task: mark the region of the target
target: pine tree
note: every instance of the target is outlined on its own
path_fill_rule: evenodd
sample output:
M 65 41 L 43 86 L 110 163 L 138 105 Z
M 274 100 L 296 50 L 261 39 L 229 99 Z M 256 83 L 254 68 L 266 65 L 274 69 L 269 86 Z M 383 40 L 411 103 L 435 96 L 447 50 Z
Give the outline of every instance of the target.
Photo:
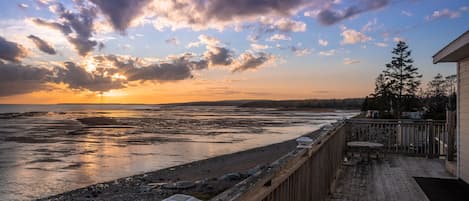
M 439 72 L 432 80 L 428 83 L 427 96 L 434 97 L 446 96 L 448 93 L 448 87 L 447 82 Z
M 389 112 L 391 108 L 391 104 L 393 97 L 392 91 L 391 88 L 391 84 L 387 77 L 382 74 L 381 74 L 376 78 L 375 83 L 375 87 L 374 92 L 372 95 L 374 102 L 375 107 L 379 110 L 382 115 L 385 112 Z
M 431 119 L 444 120 L 448 103 L 448 97 L 446 97 L 450 94 L 447 88 L 447 81 L 439 72 L 428 84 L 427 89 L 425 102 L 427 103 L 425 105 L 426 109 L 425 118 Z
M 405 42 L 399 41 L 395 47 L 392 52 L 393 55 L 390 63 L 386 64 L 386 70 L 384 71 L 384 75 L 389 81 L 391 88 L 392 92 L 396 98 L 396 105 L 395 103 L 396 111 L 396 115 L 400 117 L 403 109 L 405 108 L 414 107 L 411 105 L 405 105 L 404 102 L 412 103 L 415 101 L 407 101 L 415 99 L 417 90 L 421 83 L 420 79 L 422 76 L 416 71 L 419 69 L 413 66 L 413 60 L 411 57 L 411 52 Z

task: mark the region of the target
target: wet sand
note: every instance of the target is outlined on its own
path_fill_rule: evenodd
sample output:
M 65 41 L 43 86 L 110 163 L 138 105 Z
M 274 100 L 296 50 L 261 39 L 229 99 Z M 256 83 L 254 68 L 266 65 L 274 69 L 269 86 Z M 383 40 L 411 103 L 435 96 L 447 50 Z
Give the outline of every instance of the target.
M 152 200 L 159 201 L 172 195 L 178 193 L 182 193 L 192 195 L 202 200 L 206 200 L 214 196 L 241 181 L 258 170 L 263 168 L 289 152 L 295 148 L 296 144 L 294 139 L 283 142 L 216 157 L 151 172 L 93 185 L 39 200 L 147 200 Z M 306 135 L 312 137 L 318 134 L 320 131 L 315 131 Z

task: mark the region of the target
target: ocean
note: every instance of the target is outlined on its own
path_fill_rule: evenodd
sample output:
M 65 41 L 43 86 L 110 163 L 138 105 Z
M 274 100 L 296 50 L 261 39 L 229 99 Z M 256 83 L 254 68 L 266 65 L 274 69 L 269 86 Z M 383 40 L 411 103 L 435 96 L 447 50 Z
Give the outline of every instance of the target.
M 315 130 L 326 124 L 356 115 L 356 111 L 292 111 L 262 108 L 241 108 L 233 106 L 187 106 L 155 105 L 0 105 L 0 200 L 29 200 L 56 194 L 93 184 L 112 180 L 123 177 L 161 169 L 190 162 L 292 139 Z

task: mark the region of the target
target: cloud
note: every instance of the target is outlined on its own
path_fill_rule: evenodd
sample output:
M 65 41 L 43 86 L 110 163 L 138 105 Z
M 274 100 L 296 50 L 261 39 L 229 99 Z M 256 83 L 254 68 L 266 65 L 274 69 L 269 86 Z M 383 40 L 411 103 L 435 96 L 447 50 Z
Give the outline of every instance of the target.
M 288 18 L 275 19 L 271 18 L 261 17 L 260 22 L 265 26 L 266 26 L 264 31 L 267 32 L 279 31 L 282 32 L 302 32 L 306 31 L 307 26 L 304 22 L 292 20 Z
M 288 36 L 284 34 L 276 34 L 272 35 L 269 39 L 268 37 L 267 41 L 272 41 L 287 40 L 291 40 L 291 37 Z
M 69 89 L 82 90 L 101 93 L 115 89 L 126 88 L 130 82 L 143 82 L 147 81 L 164 82 L 172 82 L 187 79 L 192 79 L 194 71 L 201 70 L 208 68 L 208 62 L 203 59 L 196 59 L 194 54 L 190 53 L 185 53 L 181 55 L 171 56 L 163 60 L 156 62 L 151 62 L 145 59 L 111 55 L 98 56 L 89 58 L 82 63 L 68 62 L 61 64 L 54 64 L 46 68 L 35 67 L 17 62 L 13 63 L 6 63 L 0 60 L 0 96 L 8 96 L 33 92 L 51 88 L 51 84 L 65 84 Z
M 319 38 L 318 43 L 320 46 L 324 46 L 324 47 L 328 45 L 328 41 L 326 40 L 320 39 Z
M 124 73 L 128 76 L 128 80 L 131 81 L 141 80 L 146 81 L 148 80 L 164 82 L 169 81 L 174 81 L 187 79 L 193 77 L 190 66 L 191 66 L 189 62 L 180 58 L 179 60 L 175 60 L 171 62 L 165 62 L 157 64 L 154 64 L 140 68 L 134 68 Z
M 168 44 L 175 45 L 176 46 L 180 44 L 178 43 L 180 43 L 178 39 L 174 37 L 167 39 L 164 41 Z
M 234 73 L 235 72 L 242 72 L 248 70 L 254 70 L 267 64 L 272 63 L 275 61 L 275 57 L 269 54 L 262 52 L 256 53 L 258 54 L 254 54 L 247 52 L 245 52 L 240 55 L 231 71 Z
M 413 13 L 412 13 L 408 11 L 403 10 L 402 12 L 401 10 L 401 14 L 406 16 L 409 17 L 413 16 Z
M 460 17 L 460 13 L 457 11 L 453 11 L 448 9 L 444 9 L 442 10 L 437 10 L 432 13 L 432 15 L 428 16 L 425 17 L 425 19 L 429 21 L 446 18 L 452 19 Z
M 386 43 L 380 42 L 376 42 L 375 45 L 379 47 L 388 47 L 388 44 Z
M 82 90 L 86 89 L 90 91 L 97 92 L 101 92 L 108 91 L 114 89 L 118 89 L 126 87 L 121 80 L 115 80 L 101 72 L 99 73 L 94 73 L 88 72 L 85 68 L 78 65 L 72 62 L 65 62 L 63 67 L 57 67 L 54 69 L 56 77 L 52 78 L 53 82 L 67 84 L 69 88 Z
M 42 39 L 34 35 L 29 35 L 28 38 L 31 39 L 38 49 L 45 53 L 52 55 L 55 55 L 56 53 L 56 51 L 52 46 Z
M 34 91 L 41 90 L 48 88 L 46 84 L 46 79 L 52 72 L 43 68 L 39 68 L 25 65 L 18 63 L 5 63 L 0 60 L 0 97 L 5 96 L 9 96 L 22 94 L 29 93 Z
M 98 6 L 103 14 L 105 15 L 111 24 L 114 29 L 124 33 L 125 31 L 131 24 L 134 19 L 143 14 L 143 8 L 149 4 L 152 0 L 134 0 L 130 1 L 126 0 L 111 0 L 113 1 L 105 0 L 89 0 Z
M 221 20 L 232 20 L 230 19 L 246 16 L 258 15 L 259 13 L 268 14 L 276 14 L 285 15 L 300 7 L 304 2 L 303 0 L 277 1 L 279 0 L 263 0 L 259 1 L 245 0 L 232 1 L 218 0 L 212 0 L 209 5 L 207 15 L 209 16 L 213 16 Z
M 199 41 L 190 43 L 187 47 L 194 47 L 196 46 L 205 45 L 206 50 L 203 55 L 203 57 L 199 62 L 203 64 L 207 65 L 211 67 L 215 66 L 230 67 L 232 70 L 232 72 L 239 72 L 244 71 L 250 69 L 255 69 L 266 64 L 274 61 L 275 57 L 269 54 L 262 52 L 253 53 L 249 51 L 243 53 L 236 58 L 233 51 L 226 47 L 224 47 L 224 44 L 217 38 L 205 35 L 199 35 Z M 255 50 L 260 50 L 270 48 L 266 45 L 255 44 L 255 43 L 250 46 Z
M 397 43 L 398 42 L 403 41 L 407 41 L 403 38 L 399 37 L 395 37 L 394 36 L 393 41 Z
M 361 28 L 361 32 L 370 32 L 377 29 L 377 25 L 378 21 L 377 18 L 373 18 L 375 19 L 369 21 Z
M 48 22 L 38 18 L 32 20 L 37 24 L 61 31 L 67 39 L 75 48 L 79 55 L 84 56 L 88 55 L 89 52 L 93 51 L 94 47 L 99 43 L 92 39 L 94 31 L 94 20 L 96 16 L 97 11 L 95 7 L 88 7 L 84 5 L 82 1 L 76 1 L 79 12 L 75 13 L 71 11 L 64 8 L 62 4 L 56 3 L 51 7 L 56 15 L 60 18 L 60 22 Z
M 343 39 L 341 42 L 341 44 L 353 44 L 366 42 L 372 39 L 369 37 L 362 33 L 353 29 L 348 29 L 344 27 L 342 32 L 341 34 L 343 38 Z
M 66 25 L 56 22 L 50 22 L 37 18 L 33 19 L 32 18 L 32 22 L 38 25 L 43 26 L 60 31 L 65 35 L 67 35 L 73 32 L 70 26 Z
M 18 3 L 18 7 L 21 9 L 25 9 L 29 8 L 29 5 L 24 3 L 20 3 L 19 5 Z
M 387 5 L 389 4 L 389 0 L 360 0 L 359 2 L 354 5 L 352 5 L 342 10 L 335 10 L 329 9 L 327 8 L 320 11 L 317 15 L 317 19 L 320 24 L 325 25 L 331 25 L 339 22 L 343 20 L 354 16 L 361 13 L 382 8 Z
M 137 81 L 142 82 L 148 81 L 165 82 L 176 81 L 193 78 L 193 70 L 200 70 L 205 69 L 209 66 L 205 60 L 193 60 L 194 55 L 190 53 L 186 53 L 182 55 L 170 57 L 166 60 L 154 63 L 150 63 L 139 58 L 135 58 L 112 55 L 96 56 L 93 61 L 95 69 L 88 70 L 86 66 L 77 64 L 72 62 L 65 62 L 63 67 L 55 67 L 52 82 L 67 84 L 69 88 L 81 90 L 87 90 L 100 93 L 116 89 L 126 88 L 129 82 Z
M 84 56 L 88 55 L 88 53 L 92 51 L 94 47 L 98 44 L 96 41 L 90 40 L 86 38 L 78 37 L 69 37 L 67 38 L 70 43 L 73 44 L 75 48 L 79 55 Z
M 27 53 L 26 49 L 22 46 L 14 42 L 8 41 L 4 38 L 0 36 L 0 59 L 6 60 L 9 61 L 18 62 L 27 55 Z
M 189 48 L 193 47 L 197 47 L 201 45 L 205 45 L 206 50 L 203 54 L 204 59 L 209 66 L 227 66 L 231 65 L 233 61 L 234 53 L 233 51 L 223 46 L 223 43 L 218 39 L 214 37 L 202 34 L 198 36 L 198 41 L 189 43 L 187 46 Z
M 211 66 L 217 66 L 221 65 L 225 66 L 230 65 L 233 61 L 233 52 L 230 50 L 224 47 L 215 47 L 209 46 L 207 51 L 204 54 L 205 59 L 206 59 Z
M 313 18 L 317 17 L 317 15 L 322 11 L 319 9 L 314 9 L 316 10 L 312 10 L 306 11 L 302 14 L 307 17 L 311 17 Z
M 311 54 L 312 51 L 310 50 L 312 49 L 299 47 L 295 46 L 292 46 L 291 49 L 293 53 L 297 56 L 305 56 Z
M 39 4 L 37 5 L 44 7 L 42 6 L 46 6 L 52 3 L 54 0 L 35 0 L 36 4 Z
M 335 55 L 337 51 L 335 49 L 331 49 L 331 50 L 324 51 L 320 51 L 318 54 L 321 56 L 331 56 Z
M 221 44 L 221 41 L 218 39 L 214 37 L 202 34 L 198 36 L 198 41 L 189 43 L 187 46 L 187 48 L 197 47 L 201 45 L 212 46 L 216 46 Z
M 226 27 L 240 28 L 239 24 L 248 23 L 255 23 L 259 20 L 259 16 L 272 17 L 276 18 L 283 17 L 289 17 L 311 3 L 306 0 L 291 0 L 287 1 L 271 0 L 239 0 L 235 1 L 217 0 L 206 0 L 202 1 L 196 0 L 172 0 L 170 1 L 155 1 L 150 7 L 151 13 L 154 17 L 153 23 L 156 29 L 161 30 L 168 26 L 173 29 L 190 28 L 194 30 L 210 29 L 215 29 L 222 30 Z
M 253 43 L 250 45 L 253 50 L 262 50 L 270 48 L 271 47 L 267 45 L 255 44 L 257 43 Z
M 344 58 L 343 64 L 348 65 L 360 63 L 360 61 L 359 60 L 355 60 L 350 58 Z

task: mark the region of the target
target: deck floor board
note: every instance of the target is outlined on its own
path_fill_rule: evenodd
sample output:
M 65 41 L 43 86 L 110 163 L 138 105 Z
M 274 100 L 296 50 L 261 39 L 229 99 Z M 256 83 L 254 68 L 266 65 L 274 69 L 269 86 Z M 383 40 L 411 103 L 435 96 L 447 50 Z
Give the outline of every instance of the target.
M 428 201 L 428 199 L 416 182 L 413 177 L 455 178 L 445 169 L 444 161 L 439 159 L 429 159 L 421 157 L 414 157 L 399 155 L 388 155 L 386 159 L 380 160 L 363 161 L 351 166 L 344 166 L 336 187 L 335 191 L 328 197 L 328 201 L 420 201 Z

